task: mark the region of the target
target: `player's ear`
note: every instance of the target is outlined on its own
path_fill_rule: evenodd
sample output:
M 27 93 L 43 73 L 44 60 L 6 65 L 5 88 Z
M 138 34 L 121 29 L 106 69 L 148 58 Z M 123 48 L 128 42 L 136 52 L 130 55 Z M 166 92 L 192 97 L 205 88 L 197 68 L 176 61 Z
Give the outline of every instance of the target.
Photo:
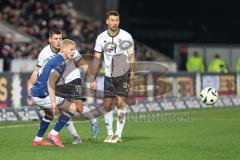
M 106 23 L 108 26 L 108 19 L 106 19 Z
M 65 52 L 66 48 L 65 50 L 65 47 L 60 47 L 60 51 Z
M 51 42 L 51 38 L 49 36 L 48 41 L 50 44 Z

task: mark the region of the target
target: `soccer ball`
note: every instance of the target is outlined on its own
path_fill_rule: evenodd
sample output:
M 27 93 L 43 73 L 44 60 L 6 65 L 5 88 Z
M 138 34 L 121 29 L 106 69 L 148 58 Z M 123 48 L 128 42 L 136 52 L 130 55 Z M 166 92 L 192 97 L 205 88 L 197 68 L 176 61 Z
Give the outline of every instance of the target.
M 203 89 L 200 94 L 200 98 L 203 103 L 207 105 L 211 105 L 215 103 L 216 103 L 216 102 L 218 98 L 218 93 L 214 88 L 210 87 L 207 87 Z

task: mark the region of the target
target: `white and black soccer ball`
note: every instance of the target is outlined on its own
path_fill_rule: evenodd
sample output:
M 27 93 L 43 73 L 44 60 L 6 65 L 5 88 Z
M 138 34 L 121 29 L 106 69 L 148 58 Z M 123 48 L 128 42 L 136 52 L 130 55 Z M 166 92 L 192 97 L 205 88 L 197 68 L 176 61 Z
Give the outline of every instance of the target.
M 203 103 L 207 105 L 213 105 L 215 102 L 216 104 L 216 102 L 218 98 L 218 93 L 214 88 L 210 87 L 207 87 L 203 89 L 200 94 L 200 98 Z

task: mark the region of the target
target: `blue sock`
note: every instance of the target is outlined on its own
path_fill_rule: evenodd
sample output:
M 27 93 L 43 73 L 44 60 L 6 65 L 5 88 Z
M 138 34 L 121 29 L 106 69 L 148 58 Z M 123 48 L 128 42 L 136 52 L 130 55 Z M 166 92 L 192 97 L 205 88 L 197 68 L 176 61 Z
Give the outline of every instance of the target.
M 38 137 L 43 137 L 51 121 L 51 119 L 49 119 L 49 118 L 45 116 L 46 117 L 43 117 L 40 123 L 40 126 L 38 131 L 37 134 Z
M 55 124 L 54 130 L 58 132 L 64 127 L 73 115 L 73 113 L 69 112 L 65 112 L 61 114 L 56 125 Z

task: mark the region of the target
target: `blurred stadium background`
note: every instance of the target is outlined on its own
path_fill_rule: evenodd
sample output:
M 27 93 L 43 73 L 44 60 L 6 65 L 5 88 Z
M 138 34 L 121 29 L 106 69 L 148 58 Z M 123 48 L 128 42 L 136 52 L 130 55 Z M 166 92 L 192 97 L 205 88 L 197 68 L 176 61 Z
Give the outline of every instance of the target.
M 239 82 L 239 76 L 236 69 L 240 55 L 240 48 L 237 28 L 240 23 L 236 17 L 233 3 L 229 4 L 203 1 L 195 3 L 191 2 L 179 2 L 174 0 L 167 2 L 146 2 L 139 0 L 135 0 L 130 2 L 124 1 L 100 0 L 102 1 L 87 0 L 75 1 L 47 0 L 30 0 L 26 1 L 14 0 L 1 0 L 0 26 L 0 87 L 0 107 L 7 109 L 21 109 L 32 105 L 31 99 L 27 95 L 26 89 L 29 77 L 36 63 L 36 60 L 40 51 L 47 42 L 48 31 L 52 28 L 58 28 L 64 30 L 64 37 L 73 39 L 77 42 L 79 51 L 83 54 L 93 54 L 93 48 L 96 36 L 105 29 L 105 23 L 104 19 L 106 11 L 113 9 L 119 10 L 121 14 L 121 27 L 131 33 L 135 39 L 136 57 L 138 62 L 145 64 L 145 68 L 143 69 L 143 65 L 138 65 L 138 70 L 142 70 L 146 70 L 146 64 L 151 73 L 146 76 L 142 76 L 138 79 L 136 86 L 139 90 L 137 101 L 146 104 L 150 104 L 161 103 L 150 109 L 143 104 L 144 108 L 137 107 L 139 110 L 146 111 L 154 109 L 156 111 L 183 108 L 200 108 L 205 106 L 199 102 L 198 97 L 201 89 L 207 86 L 211 86 L 217 89 L 217 90 L 222 97 L 215 106 L 223 106 L 240 105 L 236 96 L 240 93 Z M 187 67 L 187 62 L 196 51 L 202 57 L 205 70 L 196 70 L 190 71 Z M 220 69 L 209 72 L 208 66 L 217 53 L 225 62 L 227 71 L 222 74 Z M 164 71 L 152 65 L 157 62 L 166 68 Z M 152 85 L 160 87 L 152 92 L 148 92 Z M 129 111 L 135 111 L 135 107 L 129 107 Z M 96 102 L 90 99 L 88 103 L 92 104 Z M 98 79 L 100 84 L 102 79 L 100 74 Z M 8 119 L 1 118 L 3 122 Z M 194 67 L 194 63 L 190 67 Z
M 31 0 L 0 0 L 0 121 L 0 125 L 5 126 L 11 124 L 7 122 L 38 120 L 42 115 L 36 108 L 27 94 L 28 79 L 36 64 L 36 60 L 40 51 L 47 43 L 48 30 L 54 28 L 63 29 L 64 37 L 76 40 L 79 51 L 83 54 L 93 54 L 93 48 L 96 36 L 105 29 L 105 12 L 111 10 L 117 9 L 121 15 L 120 27 L 130 32 L 135 40 L 136 58 L 139 63 L 148 64 L 150 73 L 137 79 L 136 87 L 140 90 L 134 100 L 129 99 L 128 107 L 128 121 L 135 116 L 139 117 L 139 113 L 144 113 L 140 120 L 147 120 L 146 113 L 152 113 L 156 116 L 161 116 L 161 112 L 171 111 L 178 113 L 178 109 L 188 113 L 188 109 L 199 109 L 200 115 L 195 114 L 201 118 L 201 112 L 208 113 L 215 112 L 205 119 L 214 116 L 216 111 L 205 112 L 205 108 L 222 109 L 227 108 L 227 116 L 221 115 L 220 120 L 240 112 L 234 107 L 240 105 L 239 95 L 240 91 L 240 76 L 239 71 L 240 59 L 240 19 L 237 2 L 209 0 L 193 1 L 186 1 L 170 0 L 166 1 L 142 0 Z M 220 98 L 214 106 L 207 106 L 201 103 L 198 97 L 201 89 L 208 86 L 212 86 L 219 92 Z M 187 64 L 196 51 L 203 60 L 204 70 L 189 70 Z M 217 54 L 224 61 L 225 69 L 209 70 L 209 65 Z M 101 105 L 102 101 L 89 98 L 89 103 L 92 108 Z M 150 65 L 159 64 L 167 68 L 165 74 Z M 101 85 L 102 76 L 100 73 L 98 78 Z M 157 151 L 152 158 L 157 159 Z M 153 86 L 160 87 L 152 91 Z M 215 156 L 216 159 L 226 158 Z M 232 116 L 239 120 L 239 116 Z M 187 156 L 183 159 L 192 159 Z M 196 153 L 192 151 L 192 156 Z

